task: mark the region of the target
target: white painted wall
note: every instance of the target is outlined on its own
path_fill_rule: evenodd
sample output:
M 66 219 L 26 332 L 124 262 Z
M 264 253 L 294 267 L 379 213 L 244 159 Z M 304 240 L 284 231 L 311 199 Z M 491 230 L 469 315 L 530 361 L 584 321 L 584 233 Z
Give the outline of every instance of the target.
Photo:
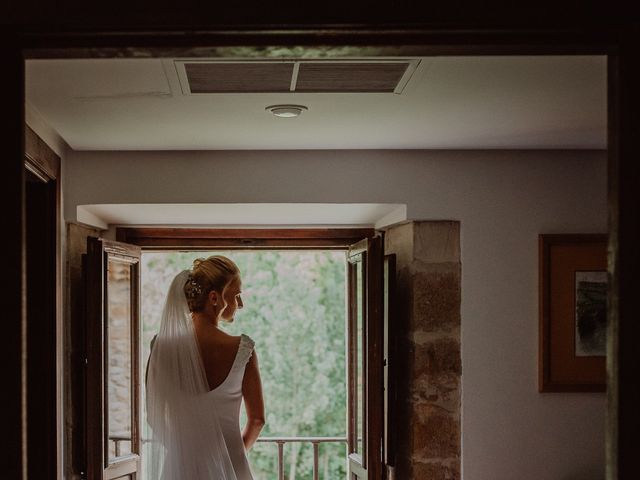
M 594 480 L 604 478 L 604 417 L 606 402 L 604 394 L 538 394 L 537 389 L 538 302 L 537 285 L 537 234 L 542 233 L 606 232 L 606 153 L 601 151 L 349 151 L 98 152 L 71 152 L 68 158 L 65 197 L 66 219 L 74 219 L 76 205 L 108 203 L 289 203 L 293 202 L 384 203 L 407 204 L 407 216 L 413 219 L 460 219 L 462 228 L 463 479 L 467 480 Z

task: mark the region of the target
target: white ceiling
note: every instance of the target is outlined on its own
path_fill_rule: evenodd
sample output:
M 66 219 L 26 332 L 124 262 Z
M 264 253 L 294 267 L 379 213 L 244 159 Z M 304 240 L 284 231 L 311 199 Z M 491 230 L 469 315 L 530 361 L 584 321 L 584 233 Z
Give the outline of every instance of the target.
M 77 218 L 79 222 L 105 229 L 110 225 L 177 225 L 256 226 L 262 227 L 287 225 L 306 226 L 373 226 L 379 228 L 406 220 L 406 204 L 326 204 L 310 203 L 288 204 L 263 204 L 113 204 L 81 205 L 77 207 Z
M 487 56 L 483 57 L 439 57 L 421 58 L 418 67 L 401 94 L 385 93 L 308 93 L 183 95 L 174 59 L 28 60 L 26 68 L 27 103 L 76 150 L 187 150 L 254 149 L 506 149 L 606 149 L 606 58 L 602 56 Z M 278 103 L 304 104 L 310 109 L 298 118 L 275 118 L 264 107 Z

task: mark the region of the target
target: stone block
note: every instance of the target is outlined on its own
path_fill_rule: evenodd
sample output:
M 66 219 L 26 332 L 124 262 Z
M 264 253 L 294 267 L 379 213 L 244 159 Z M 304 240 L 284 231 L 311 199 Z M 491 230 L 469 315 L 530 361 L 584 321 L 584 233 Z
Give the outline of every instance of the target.
M 460 263 L 460 223 L 456 221 L 418 221 L 413 223 L 413 231 L 414 235 L 413 244 L 413 259 L 428 263 Z
M 416 416 L 412 424 L 412 447 L 413 457 L 422 459 L 453 458 L 459 456 L 460 446 L 459 440 L 460 436 L 460 423 L 457 417 L 437 408 L 432 408 L 426 415 Z
M 417 461 L 412 463 L 412 473 L 411 478 L 415 480 L 458 480 L 461 478 L 460 473 L 460 469 L 457 462 L 452 463 L 439 461 L 429 462 L 419 462 Z
M 450 267 L 428 272 L 416 272 L 413 276 L 412 289 L 413 297 L 412 320 L 415 330 L 432 332 L 439 331 L 451 331 L 459 327 L 461 320 L 460 307 L 461 301 L 460 272 L 458 264 L 444 264 Z
M 452 337 L 438 337 L 432 341 L 419 345 L 415 345 L 414 358 L 414 379 L 426 375 L 431 382 L 437 382 L 441 376 L 450 374 L 456 377 L 461 376 L 461 360 L 460 339 Z
M 431 383 L 429 380 L 423 377 L 415 382 L 410 390 L 409 400 L 414 403 L 425 402 L 443 409 L 451 413 L 459 412 L 460 408 L 460 380 L 452 374 L 443 379 L 438 382 Z M 412 406 L 412 411 L 415 413 L 416 406 Z
M 442 337 L 423 344 L 413 345 L 413 358 L 411 372 L 411 383 L 409 387 L 410 399 L 415 402 L 429 402 L 445 409 L 450 413 L 459 412 L 460 404 L 460 387 L 461 365 L 460 344 L 458 338 Z

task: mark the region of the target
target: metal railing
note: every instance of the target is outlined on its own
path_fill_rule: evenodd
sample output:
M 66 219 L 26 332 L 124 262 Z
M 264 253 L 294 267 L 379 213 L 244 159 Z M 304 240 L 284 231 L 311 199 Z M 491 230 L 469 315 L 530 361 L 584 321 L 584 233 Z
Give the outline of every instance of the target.
M 319 447 L 321 443 L 347 443 L 347 437 L 259 437 L 256 442 L 263 443 L 276 443 L 278 450 L 278 480 L 284 480 L 284 445 L 287 443 L 311 443 L 313 447 L 313 480 L 319 480 Z
M 114 442 L 114 457 L 116 458 L 121 455 L 121 442 L 131 442 L 131 436 L 124 434 L 120 434 L 118 435 L 110 435 L 108 439 Z M 142 442 L 145 443 L 147 439 L 143 439 Z
M 342 443 L 347 444 L 347 437 L 259 437 L 257 440 L 258 443 L 273 443 L 277 444 L 278 454 L 278 480 L 284 480 L 284 445 L 288 443 L 310 443 L 313 448 L 313 480 L 319 480 L 319 447 L 321 443 Z M 115 457 L 120 456 L 121 448 L 120 443 L 124 441 L 130 441 L 132 437 L 123 435 L 111 435 L 108 439 L 114 442 Z M 142 439 L 143 444 L 148 440 Z

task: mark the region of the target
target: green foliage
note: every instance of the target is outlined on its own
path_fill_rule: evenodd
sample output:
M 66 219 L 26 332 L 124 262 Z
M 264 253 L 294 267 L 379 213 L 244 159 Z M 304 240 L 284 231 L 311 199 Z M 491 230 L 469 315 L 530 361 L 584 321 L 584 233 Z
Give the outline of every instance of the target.
M 144 253 L 142 266 L 143 363 L 147 360 L 149 342 L 156 332 L 165 295 L 172 278 L 181 270 L 190 267 L 194 259 L 218 253 L 233 259 L 241 270 L 244 308 L 237 313 L 234 324 L 220 326 L 233 335 L 244 333 L 254 338 L 259 359 L 265 399 L 266 423 L 262 436 L 346 436 L 346 368 L 345 351 L 346 328 L 345 277 L 346 261 L 344 252 L 294 251 L 234 252 L 190 252 Z M 293 443 L 285 445 L 285 477 L 289 480 L 312 478 L 313 456 L 311 445 Z M 346 478 L 346 448 L 343 443 L 320 445 L 320 475 L 323 480 Z M 277 478 L 277 449 L 275 445 L 258 443 L 248 456 L 257 480 Z

